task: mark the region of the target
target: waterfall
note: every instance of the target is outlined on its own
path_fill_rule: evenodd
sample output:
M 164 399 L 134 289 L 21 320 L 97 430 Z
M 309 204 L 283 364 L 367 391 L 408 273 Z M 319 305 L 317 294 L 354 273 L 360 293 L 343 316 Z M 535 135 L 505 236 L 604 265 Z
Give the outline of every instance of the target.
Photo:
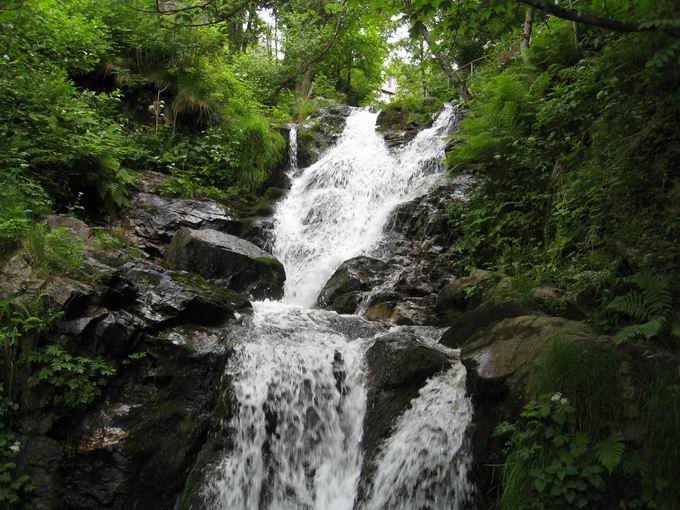
M 335 146 L 294 181 L 291 190 L 276 210 L 274 253 L 285 266 L 287 276 L 284 301 L 307 307 L 313 306 L 323 285 L 342 262 L 363 253 L 368 253 L 380 239 L 383 227 L 394 207 L 427 191 L 441 176 L 443 169 L 440 164 L 446 143 L 441 136 L 446 130 L 455 110 L 447 108 L 436 120 L 433 126 L 420 132 L 415 139 L 396 154 L 390 152 L 375 127 L 377 114 L 367 109 L 355 109 L 348 119 L 345 130 Z
M 297 124 L 289 124 L 289 157 L 288 174 L 292 176 L 295 174 L 298 169 L 297 152 Z
M 227 371 L 234 382 L 232 390 L 237 407 L 229 427 L 234 433 L 235 450 L 223 459 L 204 489 L 203 498 L 209 508 L 228 510 L 289 509 L 352 510 L 361 461 L 360 442 L 366 394 L 361 381 L 361 365 L 365 343 L 340 327 L 332 314 L 320 311 L 308 311 L 294 306 L 266 302 L 254 304 L 254 320 L 230 333 L 239 340 L 240 348 Z M 376 328 L 357 319 L 359 333 L 371 338 Z
M 377 470 L 371 492 L 365 510 L 410 510 L 414 509 L 447 510 L 460 508 L 472 492 L 472 488 L 467 478 L 471 457 L 464 444 L 466 439 L 465 434 L 471 420 L 472 406 L 470 399 L 465 396 L 465 368 L 458 363 L 445 373 L 435 376 L 421 389 L 418 397 L 396 423 L 393 434 L 386 443 L 377 462 Z
M 377 114 L 365 109 L 354 109 L 339 140 L 314 166 L 289 173 L 293 178 L 292 188 L 275 212 L 274 251 L 286 268 L 287 280 L 283 302 L 253 302 L 253 315 L 228 331 L 228 340 L 235 349 L 224 375 L 231 385 L 228 398 L 233 407 L 222 428 L 229 446 L 208 470 L 200 495 L 206 508 L 224 510 L 391 510 L 456 510 L 471 490 L 465 478 L 469 460 L 464 447 L 464 435 L 471 418 L 471 403 L 465 395 L 465 370 L 460 364 L 430 379 L 395 425 L 390 438 L 382 445 L 370 493 L 364 502 L 356 501 L 363 458 L 361 446 L 366 405 L 364 355 L 376 335 L 386 333 L 385 327 L 359 318 L 311 308 L 325 282 L 344 260 L 371 251 L 380 241 L 384 224 L 395 206 L 423 194 L 441 177 L 445 142 L 442 138 L 455 112 L 450 108 L 440 114 L 431 128 L 421 131 L 414 140 L 396 152 L 390 152 L 375 128 Z M 295 168 L 297 144 L 295 128 L 291 125 L 290 152 L 291 170 Z M 413 328 L 414 333 L 431 343 L 437 335 L 434 328 Z

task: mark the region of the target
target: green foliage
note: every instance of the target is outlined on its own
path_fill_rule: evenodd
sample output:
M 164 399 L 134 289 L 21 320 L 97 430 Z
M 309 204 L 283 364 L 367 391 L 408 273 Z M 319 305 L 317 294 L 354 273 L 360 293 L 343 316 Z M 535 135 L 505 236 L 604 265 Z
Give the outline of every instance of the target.
M 30 259 L 31 266 L 37 271 L 51 274 L 71 276 L 78 275 L 81 271 L 84 260 L 82 249 L 82 240 L 71 233 L 70 229 L 63 227 L 56 228 L 51 230 L 44 224 L 35 224 L 25 236 L 24 247 Z
M 651 452 L 650 475 L 652 479 L 665 482 L 665 486 L 660 491 L 660 499 L 667 504 L 661 508 L 672 508 L 680 499 L 680 489 L 674 479 L 674 474 L 680 470 L 680 448 L 677 439 L 680 435 L 680 385 L 671 383 L 667 378 L 657 376 L 656 383 L 651 389 L 649 399 L 644 407 L 643 420 L 649 431 L 646 441 Z
M 599 502 L 607 501 L 608 479 L 621 462 L 624 450 L 623 437 L 615 432 L 602 440 L 596 442 L 587 432 L 573 431 L 569 424 L 571 415 L 576 409 L 559 393 L 542 395 L 525 406 L 519 422 L 512 424 L 505 422 L 496 428 L 496 435 L 509 435 L 508 450 L 509 455 L 504 468 L 504 483 L 500 501 L 501 507 L 508 510 L 545 509 L 597 508 Z
M 4 364 L 2 373 L 3 381 L 10 395 L 14 388 L 15 377 L 17 376 L 17 365 L 23 356 L 31 351 L 33 345 L 42 333 L 47 330 L 54 320 L 61 316 L 61 313 L 48 309 L 44 304 L 45 295 L 41 294 L 35 296 L 28 296 L 24 299 L 13 302 L 5 300 L 0 300 L 0 346 L 3 351 L 2 360 Z
M 22 475 L 16 473 L 16 464 L 14 459 L 20 451 L 21 446 L 20 442 L 16 440 L 16 436 L 10 429 L 9 414 L 16 409 L 16 405 L 5 396 L 4 385 L 0 383 L 0 503 L 3 507 L 15 504 L 19 501 L 21 495 L 30 492 L 32 489 L 28 476 Z
M 607 347 L 594 344 L 583 345 L 576 342 L 569 342 L 558 337 L 553 339 L 538 359 L 530 377 L 529 386 L 531 395 L 536 396 L 547 393 L 559 392 L 571 401 L 576 411 L 570 416 L 578 430 L 589 431 L 594 435 L 606 434 L 611 426 L 620 421 L 621 417 L 617 379 L 617 359 Z
M 40 367 L 32 376 L 30 381 L 32 385 L 36 386 L 41 384 L 53 390 L 52 400 L 56 403 L 71 407 L 87 406 L 92 403 L 101 392 L 101 388 L 106 384 L 109 377 L 115 374 L 116 370 L 105 362 L 101 357 L 91 358 L 80 356 L 73 356 L 58 345 L 50 345 L 41 350 L 33 352 L 28 358 L 29 362 Z
M 672 311 L 672 299 L 668 279 L 646 272 L 640 272 L 627 279 L 638 288 L 624 295 L 616 297 L 605 307 L 609 311 L 626 315 L 638 321 L 644 321 L 626 326 L 616 333 L 614 338 L 617 343 L 624 343 L 633 339 L 643 337 L 648 340 L 653 338 L 660 334 L 669 323 L 669 317 Z
M 11 253 L 19 244 L 37 216 L 48 208 L 48 200 L 42 188 L 31 180 L 7 174 L 7 178 L 0 190 L 0 260 Z

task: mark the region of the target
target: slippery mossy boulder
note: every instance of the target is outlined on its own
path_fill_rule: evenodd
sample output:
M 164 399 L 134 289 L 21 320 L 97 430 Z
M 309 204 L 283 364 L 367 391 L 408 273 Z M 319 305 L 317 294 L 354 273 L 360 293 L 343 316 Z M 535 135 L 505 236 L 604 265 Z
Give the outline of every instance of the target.
M 151 193 L 139 192 L 132 196 L 131 206 L 124 214 L 123 223 L 126 234 L 129 240 L 151 256 L 163 256 L 168 245 L 177 231 L 182 228 L 202 229 L 207 228 L 233 234 L 239 234 L 243 227 L 239 219 L 222 205 L 210 200 L 199 200 L 179 198 L 163 197 Z
M 319 295 L 317 302 L 318 307 L 346 314 L 354 313 L 361 300 L 362 294 L 378 284 L 384 277 L 387 267 L 385 263 L 375 258 L 360 256 L 343 262 L 327 282 Z
M 408 329 L 399 329 L 377 338 L 366 354 L 367 380 L 367 399 L 363 439 L 364 455 L 361 478 L 364 484 L 370 481 L 375 468 L 374 461 L 378 453 L 381 442 L 386 439 L 397 418 L 409 407 L 411 400 L 417 396 L 420 389 L 430 377 L 449 367 L 458 360 L 455 351 L 425 341 Z
M 324 152 L 336 142 L 344 130 L 347 118 L 351 114 L 352 108 L 345 105 L 337 105 L 322 110 L 306 119 L 298 128 L 297 136 L 298 152 L 298 164 L 299 168 L 304 168 L 310 166 L 320 159 Z
M 531 310 L 518 300 L 514 299 L 509 299 L 499 302 L 492 300 L 488 300 L 476 308 L 460 316 L 453 324 L 450 328 L 445 331 L 441 338 L 440 343 L 452 348 L 458 348 L 466 344 L 469 338 L 477 332 L 495 323 L 504 319 L 531 314 Z
M 243 239 L 210 229 L 196 230 L 184 228 L 176 233 L 166 253 L 166 263 L 170 268 L 194 272 L 206 278 L 217 281 L 222 285 L 234 291 L 243 293 L 254 299 L 278 299 L 282 297 L 285 280 L 285 271 L 282 264 L 275 258 L 257 246 Z

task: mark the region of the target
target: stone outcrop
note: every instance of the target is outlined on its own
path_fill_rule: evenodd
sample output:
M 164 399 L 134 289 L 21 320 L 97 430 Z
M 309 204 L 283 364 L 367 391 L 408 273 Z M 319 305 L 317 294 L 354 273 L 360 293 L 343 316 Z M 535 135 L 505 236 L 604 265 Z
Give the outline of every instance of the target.
M 335 311 L 339 313 L 350 314 L 355 312 L 362 298 L 364 293 L 384 279 L 387 267 L 385 263 L 377 259 L 364 256 L 360 256 L 346 261 L 338 268 L 325 285 L 320 294 L 317 301 L 317 306 L 326 309 Z
M 228 330 L 227 324 L 250 311 L 250 303 L 237 293 L 214 285 L 195 274 L 170 271 L 147 261 L 134 260 L 115 268 L 97 264 L 98 277 L 87 284 L 67 278 L 32 273 L 30 267 L 14 262 L 7 277 L 37 282 L 30 294 L 41 293 L 45 304 L 63 312 L 50 333 L 50 340 L 76 356 L 98 357 L 117 371 L 100 396 L 88 407 L 67 408 L 57 405 L 38 405 L 50 400 L 51 388 L 27 385 L 23 375 L 16 382 L 20 400 L 27 403 L 18 424 L 18 438 L 22 446 L 17 462 L 19 471 L 29 474 L 35 487 L 22 508 L 29 509 L 83 509 L 172 508 L 213 425 L 212 411 L 218 399 L 220 384 L 229 352 L 224 336 Z
M 426 120 L 421 119 L 417 120 L 410 120 L 411 115 L 400 106 L 390 106 L 381 111 L 378 116 L 376 123 L 376 129 L 383 134 L 386 142 L 389 147 L 397 147 L 402 146 L 414 139 L 421 130 L 432 125 L 432 119 Z
M 336 142 L 342 133 L 346 123 L 347 117 L 351 114 L 352 108 L 345 105 L 339 105 L 327 108 L 307 118 L 298 128 L 298 168 L 304 168 L 310 166 L 320 159 L 324 152 Z
M 285 281 L 285 272 L 281 263 L 269 254 L 255 245 L 243 239 L 211 229 L 197 230 L 184 228 L 178 231 L 166 253 L 166 262 L 170 268 L 191 271 L 210 279 L 217 280 L 220 284 L 237 292 L 241 292 L 254 299 L 279 299 L 283 294 L 283 288 Z
M 361 478 L 364 484 L 370 481 L 374 468 L 373 463 L 378 453 L 381 442 L 385 440 L 396 420 L 408 407 L 428 378 L 449 367 L 458 360 L 456 352 L 424 340 L 408 329 L 404 328 L 388 333 L 377 338 L 366 354 L 367 378 L 367 399 L 363 439 L 364 455 Z
M 241 233 L 243 227 L 241 222 L 230 212 L 224 207 L 213 201 L 162 197 L 156 194 L 140 192 L 133 195 L 131 207 L 125 214 L 123 225 L 129 239 L 146 253 L 154 257 L 160 257 L 164 256 L 166 248 L 177 231 L 182 228 L 201 229 L 207 228 L 237 235 Z

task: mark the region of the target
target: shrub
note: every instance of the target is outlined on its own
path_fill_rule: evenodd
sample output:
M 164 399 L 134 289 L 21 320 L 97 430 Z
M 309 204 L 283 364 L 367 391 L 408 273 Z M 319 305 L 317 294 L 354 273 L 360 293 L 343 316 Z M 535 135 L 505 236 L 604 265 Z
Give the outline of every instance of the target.
M 101 387 L 105 385 L 109 377 L 115 374 L 116 370 L 105 362 L 101 357 L 91 358 L 80 356 L 73 356 L 58 345 L 50 345 L 42 350 L 34 352 L 28 357 L 28 361 L 40 367 L 31 377 L 31 384 L 35 386 L 42 384 L 53 390 L 52 400 L 56 403 L 71 407 L 87 406 L 92 403 L 101 391 Z
M 496 428 L 496 435 L 509 435 L 508 450 L 509 454 L 504 467 L 503 490 L 500 499 L 501 507 L 508 510 L 545 509 L 601 508 L 601 504 L 607 504 L 607 485 L 609 477 L 621 462 L 624 450 L 623 437 L 615 432 L 601 441 L 595 441 L 587 432 L 573 431 L 569 423 L 570 416 L 575 410 L 567 399 L 559 393 L 542 395 L 525 406 L 519 422 L 512 424 L 505 422 Z
M 40 272 L 70 276 L 79 274 L 84 261 L 82 249 L 82 240 L 69 233 L 70 229 L 62 227 L 51 230 L 44 224 L 36 224 L 27 234 L 24 242 L 24 246 L 34 269 Z

